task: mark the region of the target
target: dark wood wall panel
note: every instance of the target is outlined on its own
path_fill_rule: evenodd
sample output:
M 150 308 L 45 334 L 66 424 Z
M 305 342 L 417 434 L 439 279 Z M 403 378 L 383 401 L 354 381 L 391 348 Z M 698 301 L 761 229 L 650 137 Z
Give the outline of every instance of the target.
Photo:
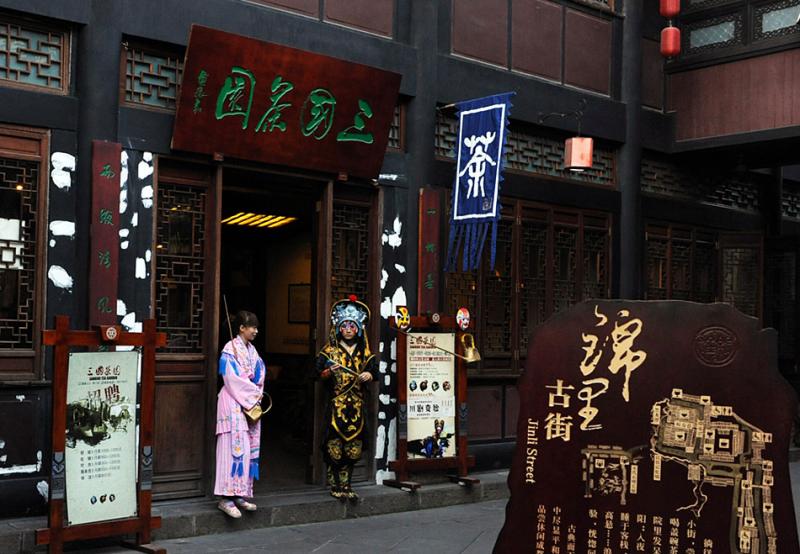
M 197 418 L 203 411 L 197 407 L 205 402 L 206 386 L 204 381 L 182 383 L 178 382 L 161 383 L 156 387 L 155 404 L 155 472 L 159 475 L 191 471 L 198 472 L 202 470 L 205 430 L 205 422 Z
M 452 52 L 503 66 L 507 66 L 507 36 L 508 6 L 505 1 L 499 2 L 495 0 L 460 0 L 453 2 L 452 27 Z
M 493 439 L 502 439 L 502 386 L 496 386 L 470 386 L 468 392 L 468 407 L 469 411 L 468 430 L 470 440 Z
M 395 0 L 325 0 L 325 16 L 327 20 L 386 36 L 392 36 Z
M 319 0 L 253 0 L 266 5 L 270 5 L 295 11 L 308 15 L 317 17 L 319 14 Z
M 564 83 L 608 95 L 610 88 L 611 48 L 612 29 L 610 21 L 574 10 L 566 9 L 566 27 Z
M 642 103 L 646 106 L 658 109 L 663 109 L 664 103 L 664 83 L 663 60 L 660 53 L 660 45 L 658 41 L 647 39 L 642 39 Z
M 800 48 L 759 57 L 708 67 L 671 75 L 669 81 L 670 108 L 677 111 L 676 140 L 688 140 L 715 137 L 790 126 L 800 124 L 800 97 L 796 93 L 800 88 Z
M 513 16 L 512 25 L 512 68 L 558 81 L 562 78 L 561 66 L 562 52 L 562 23 L 564 8 L 560 5 L 547 0 L 513 0 L 512 9 Z

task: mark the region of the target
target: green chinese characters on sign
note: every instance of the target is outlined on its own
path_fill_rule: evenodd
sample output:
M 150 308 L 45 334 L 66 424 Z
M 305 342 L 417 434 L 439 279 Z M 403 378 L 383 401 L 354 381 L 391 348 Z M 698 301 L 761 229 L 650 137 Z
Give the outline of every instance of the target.
M 427 243 L 425 247 L 426 252 L 429 253 L 435 253 L 436 251 L 436 244 L 434 243 Z
M 97 310 L 102 313 L 111 313 L 112 309 L 110 305 L 110 300 L 108 296 L 98 297 L 96 304 Z
M 251 111 L 256 80 L 252 72 L 238 66 L 234 66 L 231 71 L 233 75 L 227 77 L 217 97 L 215 116 L 218 121 L 229 116 L 243 116 L 242 129 L 246 129 L 249 122 L 250 111 Z M 246 106 L 241 106 L 241 101 L 245 95 L 247 99 Z
M 322 140 L 329 132 L 333 123 L 336 101 L 330 91 L 322 88 L 318 88 L 312 90 L 303 106 L 300 116 L 301 131 L 304 136 L 311 136 L 318 140 Z
M 100 176 L 110 179 L 114 177 L 115 176 L 115 172 L 111 169 L 111 164 L 105 164 L 102 169 L 100 173 Z
M 195 90 L 194 94 L 194 98 L 193 113 L 196 114 L 202 112 L 201 101 L 202 103 L 202 98 L 206 97 L 205 87 L 208 79 L 208 74 L 205 70 L 201 70 L 198 75 L 198 85 Z
M 293 83 L 283 80 L 282 76 L 277 76 L 273 81 L 271 87 L 270 106 L 264 114 L 258 124 L 255 130 L 257 132 L 272 131 L 276 128 L 283 132 L 286 130 L 286 123 L 280 120 L 282 111 L 291 105 L 289 102 L 281 102 L 282 98 L 294 88 Z
M 99 223 L 107 225 L 113 225 L 113 215 L 110 209 L 100 209 L 99 214 Z
M 365 126 L 365 118 L 370 119 L 373 115 L 372 109 L 367 100 L 359 99 L 358 103 L 359 109 L 358 113 L 354 116 L 353 125 L 338 133 L 337 138 L 337 142 L 361 142 L 367 144 L 372 144 L 374 140 L 373 133 L 364 132 Z
M 432 273 L 428 273 L 424 282 L 424 287 L 428 290 L 432 290 L 434 287 L 435 282 Z
M 104 251 L 98 251 L 98 257 L 100 265 L 104 266 L 107 270 L 111 265 L 111 255 L 109 249 Z

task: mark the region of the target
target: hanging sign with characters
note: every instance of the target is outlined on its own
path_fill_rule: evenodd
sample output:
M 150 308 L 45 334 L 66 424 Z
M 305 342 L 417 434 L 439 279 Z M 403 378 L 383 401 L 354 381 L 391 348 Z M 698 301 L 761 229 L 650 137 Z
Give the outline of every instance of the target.
M 494 268 L 497 225 L 500 215 L 499 191 L 502 178 L 503 154 L 511 105 L 510 98 L 514 93 L 497 95 L 458 103 L 459 130 L 457 152 L 457 160 L 446 271 L 456 269 L 460 251 L 462 271 L 474 270 L 479 267 L 484 244 L 488 234 L 491 229 L 490 246 L 491 250 L 490 267 Z
M 67 395 L 66 444 L 66 496 L 68 525 L 74 525 L 130 517 L 137 515 L 136 463 L 138 459 L 136 451 L 136 415 L 137 377 L 139 366 L 139 352 L 116 352 L 70 353 Z
M 190 35 L 172 141 L 172 149 L 212 154 L 328 172 L 345 173 L 368 178 L 377 178 L 383 160 L 400 85 L 400 75 L 379 69 L 274 44 L 193 24 Z
M 408 458 L 433 458 L 452 457 L 456 455 L 455 424 L 455 360 L 452 353 L 455 349 L 455 333 L 409 333 L 407 347 L 407 399 L 408 423 Z

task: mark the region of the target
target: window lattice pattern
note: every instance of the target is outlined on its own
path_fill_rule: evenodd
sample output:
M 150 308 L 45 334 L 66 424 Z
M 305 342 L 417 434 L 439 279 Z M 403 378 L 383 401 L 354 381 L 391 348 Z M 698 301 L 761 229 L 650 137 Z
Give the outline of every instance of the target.
M 0 79 L 16 82 L 21 84 L 59 91 L 67 91 L 66 77 L 67 73 L 68 33 L 7 21 L 0 21 Z
M 477 313 L 478 309 L 477 304 L 477 277 L 475 273 L 447 272 L 444 275 L 444 286 L 446 293 L 444 300 L 446 313 L 451 314 L 455 314 L 460 307 L 466 307 L 472 314 Z
M 182 55 L 159 53 L 151 50 L 128 45 L 125 49 L 126 64 L 125 87 L 125 102 L 170 110 L 175 110 L 179 85 L 182 79 L 183 65 Z
M 798 31 L 796 23 L 800 14 L 800 0 L 785 0 L 780 2 L 759 6 L 754 8 L 754 40 L 761 40 L 796 33 Z
M 797 253 L 793 251 L 773 251 L 767 253 L 765 273 L 765 326 L 770 326 L 778 330 L 778 340 L 779 358 L 784 359 L 795 359 L 796 353 L 797 319 L 796 315 L 797 301 L 796 289 L 797 269 Z
M 716 237 L 713 233 L 685 228 L 650 225 L 647 232 L 645 257 L 647 288 L 646 299 L 651 300 L 675 299 L 702 302 L 711 302 L 715 300 L 716 280 Z
M 567 227 L 556 227 L 554 238 L 554 284 L 553 291 L 554 313 L 558 313 L 567 309 L 578 301 L 578 291 L 576 285 L 578 229 Z
M 484 351 L 487 356 L 508 356 L 513 348 L 511 344 L 511 332 L 512 310 L 513 278 L 512 271 L 513 257 L 512 253 L 513 243 L 513 222 L 503 218 L 498 224 L 495 271 L 487 275 L 484 290 L 484 304 L 486 312 L 484 333 Z
M 669 240 L 664 237 L 651 236 L 648 233 L 646 241 L 645 258 L 647 283 L 646 300 L 664 300 L 668 298 L 667 277 L 667 268 Z
M 348 296 L 354 294 L 364 301 L 368 298 L 369 286 L 369 207 L 335 203 L 333 213 L 333 232 L 332 251 L 333 259 L 331 293 L 333 302 Z
M 521 235 L 522 241 L 521 274 L 520 323 L 520 349 L 522 353 L 527 351 L 529 336 L 535 327 L 544 322 L 547 316 L 546 311 L 546 260 L 548 228 L 546 222 L 528 221 L 523 221 Z
M 168 343 L 164 352 L 179 353 L 203 353 L 204 294 L 205 290 L 205 211 L 207 194 L 204 188 L 160 182 L 158 192 L 157 248 L 156 263 L 156 308 L 158 327 L 167 333 Z
M 34 348 L 33 339 L 35 320 L 36 249 L 37 195 L 39 172 L 39 162 L 0 158 L 0 349 L 21 349 L 30 350 Z
M 526 173 L 543 175 L 575 181 L 609 186 L 613 186 L 615 181 L 614 152 L 595 147 L 593 157 L 593 168 L 580 174 L 563 169 L 564 140 L 518 132 L 511 129 L 508 135 L 504 151 L 506 169 Z M 435 136 L 435 152 L 437 157 L 456 160 L 458 135 L 458 119 L 451 117 L 447 117 L 439 113 L 437 117 Z
M 740 247 L 734 248 L 729 247 L 722 250 L 723 265 L 726 269 L 722 276 L 722 301 L 731 304 L 744 313 L 755 317 L 759 317 L 759 265 L 758 261 L 759 251 L 753 248 Z
M 401 109 L 399 105 L 395 107 L 389 130 L 389 139 L 387 145 L 388 148 L 402 151 L 403 147 L 401 136 L 401 127 L 402 123 L 401 118 Z
M 583 236 L 583 271 L 582 286 L 583 290 L 582 299 L 607 298 L 609 293 L 608 288 L 609 277 L 608 258 L 608 232 L 604 229 L 595 229 L 585 228 Z
M 641 181 L 643 191 L 678 198 L 684 198 L 723 207 L 732 208 L 756 213 L 760 210 L 758 189 L 756 183 L 745 176 L 722 175 L 700 176 L 686 171 L 671 163 L 646 158 L 642 160 Z
M 800 219 L 800 183 L 796 183 L 788 181 L 784 181 L 782 193 L 782 215 L 787 218 L 794 219 Z
M 740 14 L 734 14 L 686 25 L 683 32 L 684 40 L 684 48 L 686 52 L 695 53 L 741 43 L 743 39 L 743 26 Z

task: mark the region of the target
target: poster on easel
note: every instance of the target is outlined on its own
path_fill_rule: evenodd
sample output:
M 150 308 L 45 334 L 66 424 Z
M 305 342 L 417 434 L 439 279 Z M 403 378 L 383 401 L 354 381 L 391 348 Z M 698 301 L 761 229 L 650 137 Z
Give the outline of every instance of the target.
M 135 351 L 103 352 L 70 353 L 66 404 L 66 521 L 69 526 L 137 516 L 136 431 L 137 377 L 140 365 L 140 354 Z
M 455 351 L 455 333 L 409 333 L 407 347 L 407 377 L 408 455 L 409 459 L 455 457 L 457 444 L 455 439 L 455 357 L 450 353 Z

